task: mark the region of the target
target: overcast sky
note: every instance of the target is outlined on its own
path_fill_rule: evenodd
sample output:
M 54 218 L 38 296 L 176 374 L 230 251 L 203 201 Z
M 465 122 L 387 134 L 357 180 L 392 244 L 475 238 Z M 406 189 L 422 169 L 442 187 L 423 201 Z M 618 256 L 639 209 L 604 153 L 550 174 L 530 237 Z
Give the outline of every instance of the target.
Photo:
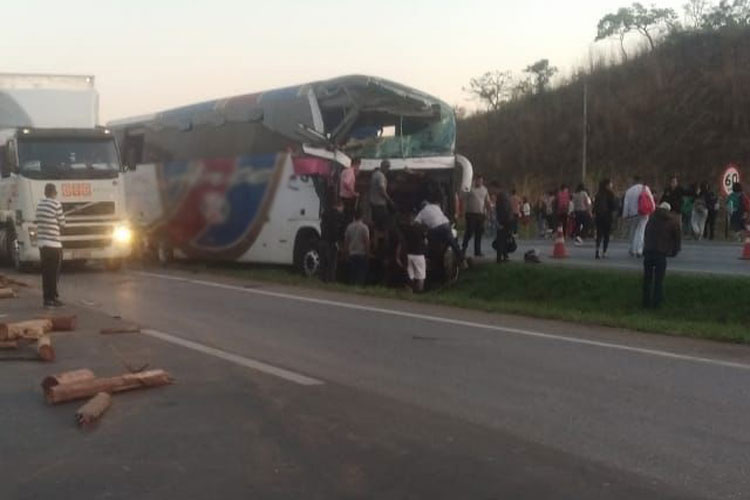
M 629 2 L 610 0 L 575 0 L 568 2 L 545 0 L 383 0 L 375 1 L 311 0 L 64 0 L 26 0 L 3 3 L 3 27 L 0 33 L 0 72 L 37 72 L 95 74 L 100 95 L 102 121 L 150 112 L 199 101 L 353 73 L 362 73 L 384 77 L 424 90 L 454 104 L 471 106 L 462 90 L 470 78 L 492 69 L 520 70 L 540 58 L 548 58 L 565 73 L 588 60 L 599 17 Z M 682 1 L 666 0 L 657 5 L 673 7 L 682 15 Z M 605 43 L 594 50 L 611 51 Z

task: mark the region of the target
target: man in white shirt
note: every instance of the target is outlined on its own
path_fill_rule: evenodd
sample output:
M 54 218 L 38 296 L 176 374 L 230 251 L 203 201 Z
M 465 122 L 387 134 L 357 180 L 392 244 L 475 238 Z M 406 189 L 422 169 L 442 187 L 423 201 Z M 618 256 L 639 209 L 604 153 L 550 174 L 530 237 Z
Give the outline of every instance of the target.
M 417 215 L 414 220 L 415 223 L 421 224 L 427 227 L 427 237 L 431 244 L 435 243 L 441 245 L 446 244 L 450 246 L 459 262 L 463 261 L 463 254 L 456 239 L 453 235 L 449 218 L 443 212 L 436 197 L 434 195 Z
M 57 287 L 62 259 L 62 244 L 60 238 L 61 228 L 65 226 L 65 218 L 61 204 L 57 199 L 56 185 L 49 183 L 44 187 L 45 198 L 38 203 L 36 210 L 37 244 L 39 248 L 43 289 L 43 301 L 44 307 L 59 307 L 63 305 L 59 298 Z
M 466 227 L 463 240 L 462 250 L 465 254 L 472 237 L 474 237 L 474 253 L 475 257 L 482 257 L 481 246 L 484 231 L 485 215 L 490 209 L 490 202 L 489 193 L 484 184 L 483 176 L 477 175 L 474 180 L 474 187 L 466 194 L 465 203 L 465 215 Z
M 650 214 L 643 214 L 639 212 L 639 202 L 641 195 L 645 190 L 647 196 L 650 197 L 652 207 L 655 207 L 653 196 L 648 186 L 642 183 L 640 177 L 636 175 L 633 179 L 634 184 L 626 191 L 623 203 L 623 216 L 628 232 L 628 240 L 630 241 L 629 254 L 636 257 L 642 257 L 643 251 L 645 232 L 646 227 Z

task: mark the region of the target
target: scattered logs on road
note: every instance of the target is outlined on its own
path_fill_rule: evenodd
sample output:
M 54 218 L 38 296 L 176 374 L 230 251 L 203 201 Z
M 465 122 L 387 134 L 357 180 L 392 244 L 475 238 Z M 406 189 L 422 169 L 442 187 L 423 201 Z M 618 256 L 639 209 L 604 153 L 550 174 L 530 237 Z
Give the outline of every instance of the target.
M 88 369 L 79 369 L 61 373 L 59 374 L 48 376 L 44 378 L 41 385 L 45 393 L 52 387 L 63 384 L 67 384 L 94 379 L 95 377 L 94 373 Z
M 36 350 L 39 357 L 42 361 L 49 362 L 53 362 L 55 359 L 55 352 L 52 343 L 51 339 L 48 335 L 44 335 L 39 338 L 36 344 Z
M 0 341 L 11 341 L 21 339 L 28 339 L 37 340 L 52 330 L 52 322 L 48 319 L 33 320 L 10 323 L 0 323 Z
M 5 299 L 14 298 L 17 296 L 16 295 L 13 289 L 5 287 L 1 288 L 0 289 L 0 299 Z
M 69 316 L 53 316 L 42 318 L 51 321 L 52 327 L 52 332 L 63 332 L 74 331 L 77 326 L 77 315 L 71 315 Z
M 129 373 L 118 376 L 105 378 L 97 378 L 61 383 L 44 388 L 45 400 L 50 404 L 57 404 L 87 398 L 95 395 L 100 392 L 114 393 L 138 389 L 157 387 L 171 384 L 174 380 L 165 370 L 150 370 L 139 373 Z
M 96 422 L 111 405 L 111 395 L 106 392 L 99 392 L 85 404 L 78 409 L 76 413 L 76 421 L 80 427 L 86 427 L 91 425 Z

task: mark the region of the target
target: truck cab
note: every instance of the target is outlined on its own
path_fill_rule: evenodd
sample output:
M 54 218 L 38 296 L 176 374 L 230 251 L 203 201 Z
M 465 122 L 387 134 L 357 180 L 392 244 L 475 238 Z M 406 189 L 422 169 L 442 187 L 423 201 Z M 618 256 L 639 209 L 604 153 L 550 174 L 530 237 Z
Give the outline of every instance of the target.
M 118 268 L 124 258 L 129 255 L 131 235 L 124 212 L 124 193 L 121 178 L 121 165 L 115 140 L 109 130 L 100 127 L 91 129 L 46 129 L 24 128 L 3 131 L 0 144 L 0 253 L 17 268 L 23 269 L 40 260 L 36 241 L 35 213 L 37 204 L 44 196 L 45 185 L 51 183 L 56 186 L 59 200 L 62 204 L 67 223 L 61 230 L 64 261 L 104 260 L 111 268 Z

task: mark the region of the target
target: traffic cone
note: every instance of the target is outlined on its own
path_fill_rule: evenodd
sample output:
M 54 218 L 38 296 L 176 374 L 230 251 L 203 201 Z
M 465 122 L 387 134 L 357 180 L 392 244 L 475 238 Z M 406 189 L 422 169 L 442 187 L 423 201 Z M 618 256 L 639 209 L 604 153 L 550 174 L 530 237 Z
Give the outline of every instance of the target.
M 742 260 L 750 260 L 750 231 L 746 231 L 745 235 L 745 239 L 744 243 L 743 252 L 740 258 Z
M 552 254 L 552 258 L 567 258 L 568 254 L 565 245 L 563 230 L 562 226 L 558 226 Z

